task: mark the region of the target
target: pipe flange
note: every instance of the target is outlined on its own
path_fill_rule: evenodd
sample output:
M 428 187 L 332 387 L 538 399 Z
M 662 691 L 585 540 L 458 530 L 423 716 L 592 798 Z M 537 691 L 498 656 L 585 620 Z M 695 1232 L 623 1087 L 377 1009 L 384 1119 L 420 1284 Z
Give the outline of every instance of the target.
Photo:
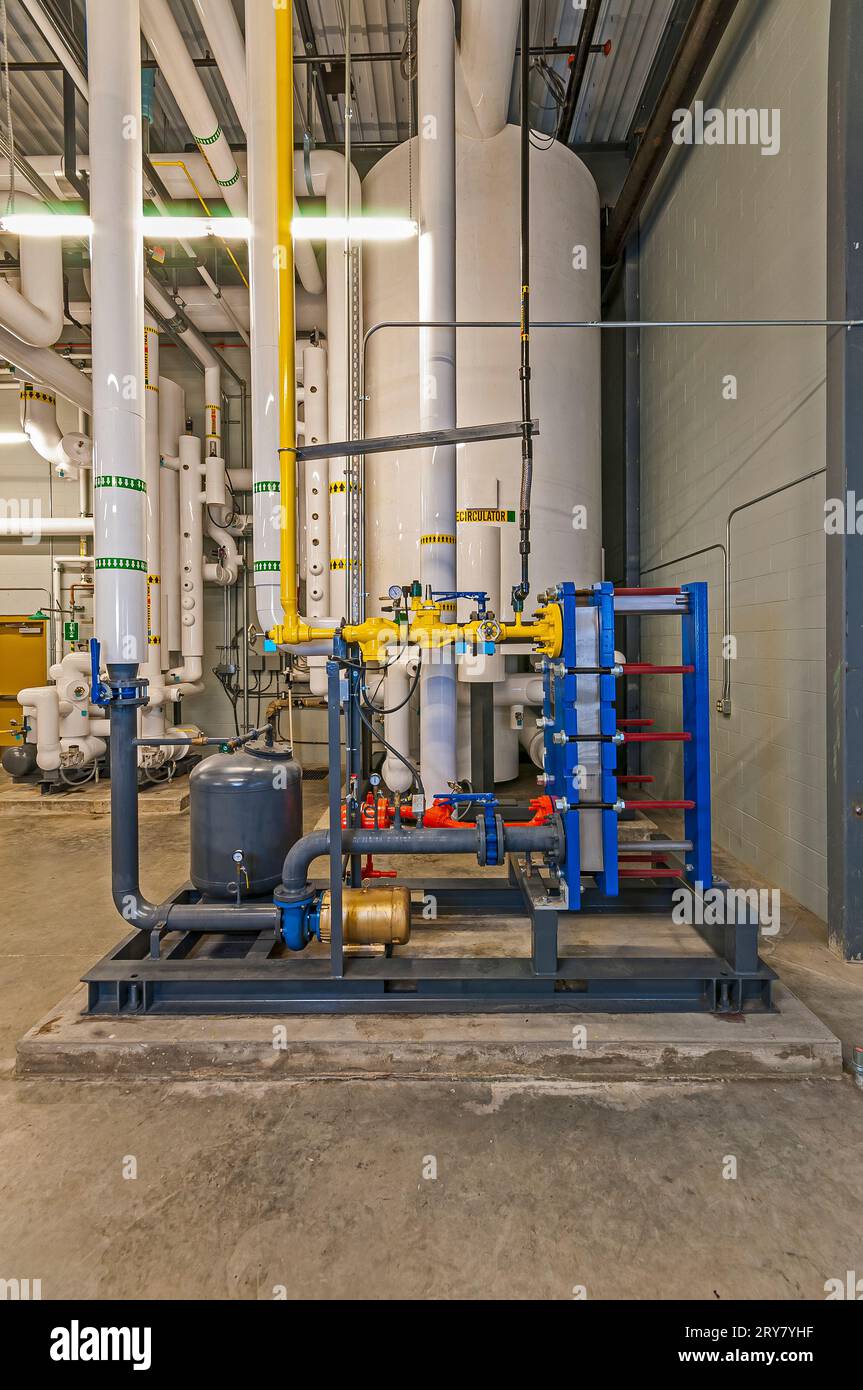
M 145 678 L 136 678 L 115 682 L 109 680 L 107 684 L 110 691 L 109 708 L 138 707 L 146 705 L 149 699 L 149 681 Z
M 556 846 L 546 853 L 547 862 L 551 865 L 564 864 L 566 855 L 566 835 L 563 816 L 559 814 L 555 814 L 548 823 L 556 833 Z M 578 833 L 577 828 L 574 833 Z

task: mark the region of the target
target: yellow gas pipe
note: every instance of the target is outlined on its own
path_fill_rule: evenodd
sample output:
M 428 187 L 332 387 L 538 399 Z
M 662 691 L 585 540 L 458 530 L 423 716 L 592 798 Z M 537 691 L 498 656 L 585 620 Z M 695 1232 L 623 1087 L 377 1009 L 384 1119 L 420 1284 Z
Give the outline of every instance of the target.
M 280 588 L 284 621 L 267 635 L 281 647 L 332 641 L 333 629 L 311 626 L 299 617 L 297 586 L 297 468 L 295 341 L 295 275 L 292 224 L 294 204 L 294 100 L 292 6 L 283 3 L 275 8 L 277 100 L 277 209 L 281 522 L 280 541 Z M 360 648 L 366 660 L 385 660 L 388 647 L 408 642 L 427 650 L 458 644 L 477 650 L 486 643 L 528 643 L 545 655 L 558 656 L 562 646 L 561 614 L 556 603 L 540 609 L 533 623 L 525 623 L 519 613 L 512 623 L 493 623 L 493 632 L 483 620 L 462 624 L 443 623 L 440 604 L 414 598 L 409 624 L 382 618 L 370 618 L 357 625 L 346 625 L 340 632 L 345 641 Z

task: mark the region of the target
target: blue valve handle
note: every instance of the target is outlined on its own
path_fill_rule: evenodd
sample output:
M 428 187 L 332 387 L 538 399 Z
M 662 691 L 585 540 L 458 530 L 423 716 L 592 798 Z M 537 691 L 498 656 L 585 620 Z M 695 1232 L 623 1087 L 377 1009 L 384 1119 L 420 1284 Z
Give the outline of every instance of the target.
M 484 615 L 489 599 L 489 595 L 481 591 L 432 591 L 432 599 L 436 602 L 448 602 L 460 600 L 472 600 L 476 601 L 480 615 Z
M 102 707 L 109 705 L 111 699 L 110 690 L 101 682 L 100 667 L 100 642 L 95 638 L 91 638 L 89 644 L 90 654 L 91 702 Z
M 485 831 L 486 851 L 486 862 L 490 865 L 498 865 L 502 862 L 501 855 L 501 848 L 498 842 L 498 834 L 496 814 L 499 799 L 492 793 L 448 793 L 435 798 L 438 803 L 451 805 L 473 803 L 482 808 Z

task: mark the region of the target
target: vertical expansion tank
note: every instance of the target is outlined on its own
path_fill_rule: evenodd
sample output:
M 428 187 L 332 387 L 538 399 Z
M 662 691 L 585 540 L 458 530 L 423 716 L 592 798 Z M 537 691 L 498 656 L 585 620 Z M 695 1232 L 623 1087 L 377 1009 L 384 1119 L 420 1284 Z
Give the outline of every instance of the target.
M 250 898 L 271 894 L 280 881 L 284 856 L 302 834 L 302 771 L 287 745 L 256 740 L 234 754 L 217 754 L 204 758 L 190 774 L 190 878 L 200 892 L 215 899 Z
M 541 427 L 535 450 L 532 514 L 531 599 L 552 583 L 567 579 L 584 584 L 601 579 L 600 347 L 598 330 L 536 329 L 532 336 L 532 406 Z M 459 319 L 519 320 L 519 129 L 511 124 L 489 140 L 457 136 L 457 290 Z M 531 311 L 533 320 L 596 320 L 600 318 L 600 221 L 597 189 L 588 170 L 572 152 L 556 141 L 549 148 L 531 150 Z M 389 585 L 419 576 L 420 470 L 417 452 L 372 457 L 366 463 L 365 497 L 368 612 L 377 613 Z M 518 519 L 521 449 L 519 440 L 464 446 L 459 452 L 459 588 L 473 588 L 471 552 L 479 527 L 500 528 L 502 608 L 508 613 L 512 586 L 519 578 Z M 458 424 L 465 425 L 510 421 L 520 418 L 519 334 L 511 330 L 460 330 L 457 341 Z M 386 329 L 373 336 L 367 350 L 366 433 L 373 436 L 419 429 L 418 335 L 416 329 Z M 364 250 L 364 310 L 367 329 L 380 321 L 417 319 L 418 242 L 367 244 Z M 415 140 L 388 153 L 364 180 L 364 211 L 370 215 L 417 215 L 417 149 Z

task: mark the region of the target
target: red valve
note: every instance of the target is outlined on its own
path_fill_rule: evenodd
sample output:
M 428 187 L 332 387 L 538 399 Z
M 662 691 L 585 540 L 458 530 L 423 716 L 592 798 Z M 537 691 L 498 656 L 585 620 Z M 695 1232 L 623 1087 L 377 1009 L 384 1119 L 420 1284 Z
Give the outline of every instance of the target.
M 395 823 L 395 805 L 384 796 L 379 797 L 376 803 L 373 793 L 369 792 L 360 808 L 360 824 L 363 829 L 384 829 L 389 828 Z M 411 822 L 415 819 L 409 806 L 402 806 L 401 813 L 403 820 Z M 344 802 L 341 811 L 341 821 L 343 829 L 347 827 L 347 811 Z
M 374 868 L 372 855 L 368 854 L 361 871 L 361 878 L 363 882 L 370 879 L 393 878 L 397 878 L 397 871 L 393 870 L 381 871 Z

